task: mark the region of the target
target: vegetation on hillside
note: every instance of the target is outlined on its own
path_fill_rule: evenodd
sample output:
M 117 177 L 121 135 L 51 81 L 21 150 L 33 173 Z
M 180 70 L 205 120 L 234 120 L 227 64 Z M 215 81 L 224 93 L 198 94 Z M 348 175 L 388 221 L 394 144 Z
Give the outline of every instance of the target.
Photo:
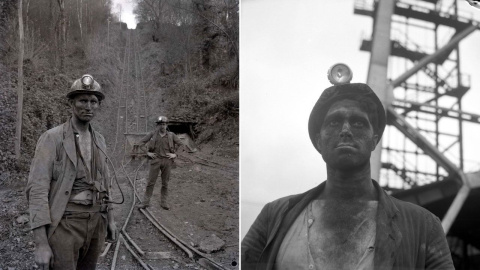
M 122 92 L 125 88 L 123 75 L 127 43 L 132 37 L 136 37 L 137 64 L 142 73 L 144 87 L 148 97 L 148 118 L 153 127 L 153 119 L 161 113 L 174 119 L 197 123 L 195 131 L 198 136 L 196 142 L 204 156 L 221 157 L 225 164 L 238 164 L 238 122 L 239 118 L 238 79 L 238 0 L 138 0 L 137 16 L 139 23 L 136 30 L 128 30 L 126 24 L 119 22 L 118 7 L 112 7 L 112 0 L 23 0 L 23 20 L 25 37 L 24 80 L 24 96 L 21 159 L 18 167 L 14 152 L 17 99 L 17 79 L 19 32 L 17 12 L 18 0 L 0 0 L 0 187 L 3 207 L 0 213 L 0 268 L 31 269 L 35 244 L 27 223 L 28 212 L 24 190 L 29 167 L 39 136 L 45 131 L 66 121 L 71 115 L 65 96 L 74 80 L 87 73 L 92 75 L 101 85 L 106 98 L 102 103 L 100 111 L 94 120 L 94 126 L 105 136 L 109 152 L 115 141 L 117 110 Z M 206 224 L 217 224 L 218 235 L 231 239 L 238 235 L 238 212 L 234 206 L 238 206 L 238 189 L 235 166 L 225 168 L 224 173 L 214 177 L 208 174 L 208 179 L 202 179 L 202 173 L 195 173 L 194 180 L 186 178 L 176 183 L 191 185 L 190 180 L 208 188 L 212 193 L 199 192 L 189 189 L 195 196 L 187 194 L 191 200 L 197 200 L 198 196 L 210 196 L 208 203 L 216 203 L 230 211 L 206 215 L 199 213 Z M 238 257 L 238 251 L 229 248 L 225 256 Z M 217 218 L 219 213 L 230 218 Z M 190 215 L 187 208 L 182 215 Z
M 238 143 L 238 0 L 180 0 L 137 0 L 136 16 L 139 23 L 137 29 L 144 82 L 147 91 L 152 94 L 162 91 L 162 104 L 152 104 L 152 108 L 163 106 L 161 111 L 173 117 L 198 123 L 199 141 L 213 140 L 221 145 L 225 139 L 234 144 Z M 23 0 L 23 19 L 25 27 L 24 98 L 22 145 L 22 166 L 16 169 L 26 171 L 33 155 L 35 144 L 41 133 L 65 121 L 69 116 L 68 106 L 64 97 L 74 79 L 86 73 L 92 74 L 101 84 L 107 97 L 105 110 L 111 109 L 121 85 L 121 69 L 126 38 L 126 24 L 118 22 L 119 15 L 112 11 L 112 2 L 108 0 Z M 0 171 L 8 171 L 14 168 L 13 146 L 15 131 L 18 35 L 17 0 L 5 0 L 0 2 L 0 77 L 0 112 L 2 116 L 0 134 L 5 140 L 0 141 Z M 115 113 L 107 113 L 102 120 L 108 117 L 115 117 Z M 152 109 L 151 114 L 158 113 Z

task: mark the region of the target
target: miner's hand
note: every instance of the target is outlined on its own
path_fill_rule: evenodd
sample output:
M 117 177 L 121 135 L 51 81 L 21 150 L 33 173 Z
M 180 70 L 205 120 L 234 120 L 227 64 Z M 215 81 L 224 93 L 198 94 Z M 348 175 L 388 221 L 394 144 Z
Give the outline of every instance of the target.
M 166 153 L 166 154 L 169 159 L 173 159 L 177 157 L 177 155 L 173 153 Z
M 49 270 L 47 269 L 53 268 L 53 264 L 54 258 L 53 253 L 49 245 L 47 244 L 38 244 L 35 250 L 35 261 L 39 269 L 44 269 Z
M 154 159 L 158 157 L 157 156 L 156 154 L 151 152 L 147 152 L 147 154 L 150 158 Z

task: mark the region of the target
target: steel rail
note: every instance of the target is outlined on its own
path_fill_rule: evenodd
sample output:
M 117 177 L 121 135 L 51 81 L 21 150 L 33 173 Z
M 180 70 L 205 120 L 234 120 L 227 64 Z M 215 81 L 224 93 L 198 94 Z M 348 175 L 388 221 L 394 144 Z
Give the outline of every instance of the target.
M 133 193 L 132 194 L 132 205 L 126 219 L 124 224 L 121 230 L 125 237 L 135 248 L 141 256 L 145 255 L 145 252 L 135 243 L 131 237 L 127 234 L 126 229 L 127 226 L 132 214 L 135 207 L 137 194 L 135 188 L 132 188 Z M 143 165 L 144 165 L 146 160 L 142 160 L 141 164 L 138 167 L 134 172 L 135 173 L 133 183 L 134 187 L 135 186 L 135 182 L 137 178 L 138 172 Z M 125 174 L 129 180 L 131 180 L 130 179 L 124 165 L 122 163 L 122 168 L 125 173 Z M 131 158 L 130 161 L 132 160 Z
M 186 252 L 189 258 L 194 259 L 194 256 L 191 250 L 190 250 L 185 246 L 182 244 L 174 237 L 167 232 L 160 226 L 147 214 L 146 213 L 144 209 L 139 209 L 152 224 L 158 229 L 169 239 L 184 251 Z
M 126 234 L 125 229 L 131 216 L 131 214 L 135 205 L 135 193 L 133 194 L 132 203 L 132 207 L 129 213 L 126 218 L 121 230 L 124 234 Z M 119 238 L 116 243 L 117 246 L 115 250 L 114 257 L 112 263 L 112 270 L 116 268 L 113 267 L 116 265 L 116 261 L 117 255 L 119 251 L 120 242 L 120 238 L 121 234 L 119 234 Z M 127 235 L 126 236 L 126 237 L 138 251 L 140 249 L 142 256 L 144 253 L 132 239 Z M 128 173 L 125 168 L 125 166 L 129 164 L 132 160 L 131 158 L 125 165 L 123 162 L 121 164 L 126 177 L 130 180 L 129 177 Z M 142 162 L 137 168 L 134 172 L 135 172 L 135 179 L 139 170 L 144 164 L 144 162 Z
M 187 248 L 177 241 L 176 239 L 165 232 L 161 232 L 174 243 L 187 253 L 189 257 L 193 259 L 193 253 Z M 133 202 L 135 202 L 135 197 L 138 197 L 138 199 L 141 203 L 140 197 L 139 199 L 138 194 L 136 191 L 135 184 L 136 177 L 135 177 L 133 182 L 127 173 L 127 178 L 134 191 L 133 194 L 133 198 L 134 196 Z M 161 230 L 159 226 L 155 224 L 156 223 L 152 220 L 146 215 L 147 219 L 156 227 L 160 230 Z M 129 219 L 131 218 L 130 213 L 122 229 L 123 230 L 125 229 Z M 146 160 L 146 159 L 144 159 L 141 164 L 142 167 Z M 143 209 L 140 209 L 141 212 L 145 214 Z M 136 204 L 133 204 L 133 208 L 134 206 Z
M 116 243 L 116 246 L 113 258 L 112 257 L 112 261 L 111 270 L 115 270 L 116 266 L 116 261 L 118 254 L 120 246 L 120 240 L 119 242 L 121 235 L 119 235 L 119 238 Z
M 104 257 L 108 252 L 112 245 L 112 243 L 108 243 L 105 249 L 101 255 L 100 256 L 100 257 Z
M 115 142 L 113 151 L 113 155 L 115 155 L 116 150 L 118 142 L 119 128 L 120 110 L 122 106 L 121 105 L 121 95 L 123 91 L 123 84 L 125 76 L 125 73 L 127 69 L 126 66 L 128 65 L 127 56 L 128 49 L 130 44 L 129 39 L 130 41 L 130 32 L 127 32 L 127 43 L 125 47 L 124 56 L 124 61 L 123 65 L 122 74 L 120 82 L 120 95 L 118 95 L 118 107 L 117 112 L 116 127 Z
M 137 109 L 136 122 L 136 131 L 138 134 L 139 130 L 139 119 L 141 114 L 140 112 L 141 108 L 140 103 L 141 98 L 139 92 L 139 80 L 138 71 L 140 63 L 139 64 L 138 49 L 138 34 L 134 34 L 134 43 L 133 41 L 134 47 L 134 57 L 135 77 L 135 87 L 136 99 L 138 103 Z
M 206 254 L 190 246 L 184 241 L 173 233 L 165 226 L 147 209 L 143 210 L 144 209 L 141 209 L 142 213 L 148 218 L 148 214 L 152 218 L 154 222 L 151 222 L 162 228 L 161 230 L 163 234 L 163 230 L 164 231 L 172 237 L 173 237 L 184 246 L 191 251 L 192 251 L 196 254 L 201 257 L 199 260 L 196 260 L 197 264 L 202 258 L 205 260 L 209 261 L 208 265 L 216 265 L 214 266 L 216 267 L 212 269 L 226 270 L 223 266 L 218 263 L 214 261 Z M 205 267 L 205 265 L 201 264 L 201 265 Z
M 141 264 L 144 269 L 149 270 L 153 270 L 150 266 L 145 263 L 132 249 L 126 240 L 120 235 L 119 239 L 123 240 L 123 242 L 127 249 L 135 258 Z
M 122 103 L 121 96 L 125 97 L 125 121 L 124 132 L 127 133 L 128 129 L 128 90 L 131 79 L 130 78 L 132 69 L 130 68 L 132 59 L 135 64 L 135 57 L 131 58 L 132 50 L 135 55 L 135 35 L 131 31 L 127 31 L 127 43 L 125 47 L 124 59 L 124 63 L 122 76 L 121 83 L 120 96 L 118 104 L 117 119 L 116 141 L 113 154 L 115 154 L 117 148 L 118 142 L 118 137 L 120 129 L 119 121 L 120 117 L 120 111 L 122 107 Z M 129 213 L 127 217 L 121 230 L 121 232 L 124 236 L 139 253 L 139 254 L 144 255 L 145 253 L 133 240 L 126 231 L 126 228 L 131 217 L 131 215 L 135 206 L 136 193 L 136 189 L 133 187 L 132 204 Z M 120 165 L 124 172 L 126 177 L 130 180 L 129 175 L 125 167 L 133 160 L 131 158 L 125 165 L 122 161 Z M 145 161 L 142 162 L 135 171 L 135 178 L 136 180 L 139 169 L 144 165 Z M 124 151 L 123 160 L 127 154 L 126 151 L 126 143 L 124 140 Z M 120 245 L 119 238 L 117 241 L 117 245 Z M 108 252 L 109 245 L 104 253 Z M 115 256 L 118 252 L 118 247 L 115 252 Z M 136 70 L 135 66 L 133 68 Z
M 144 257 L 145 253 L 136 243 L 128 234 L 125 230 L 121 229 L 123 230 L 121 231 L 123 235 L 137 251 L 142 257 L 143 255 Z
M 192 247 L 188 246 L 189 245 L 179 238 L 163 225 L 158 220 L 148 209 L 139 209 L 151 223 L 171 241 L 184 251 L 188 256 L 190 258 L 202 266 L 209 269 L 220 270 L 226 270 L 225 268 L 216 262 L 209 258 L 207 254 L 203 253 Z M 133 190 L 135 190 L 135 181 L 132 181 L 130 177 L 126 176 Z M 136 196 L 141 203 L 141 199 L 138 197 L 138 193 L 134 191 L 134 196 Z M 193 252 L 197 254 L 200 258 L 196 261 Z M 142 166 L 146 160 L 145 158 L 141 165 Z M 128 221 L 126 221 L 125 226 Z
M 140 56 L 138 50 L 138 34 L 132 33 L 128 30 L 127 43 L 125 47 L 123 69 L 121 80 L 120 95 L 125 98 L 124 133 L 128 133 L 129 126 L 128 117 L 129 112 L 135 118 L 135 113 L 140 114 L 142 106 L 144 110 L 145 130 L 147 132 L 147 103 L 146 92 L 141 67 Z M 120 163 L 120 167 L 124 172 L 126 178 L 132 187 L 132 204 L 121 229 L 116 243 L 115 252 L 111 263 L 112 270 L 116 268 L 118 255 L 121 243 L 123 243 L 127 249 L 143 268 L 148 270 L 153 268 L 144 262 L 141 258 L 145 253 L 128 234 L 126 230 L 132 215 L 137 200 L 142 202 L 136 188 L 136 182 L 138 173 L 148 159 L 143 159 L 140 165 L 134 171 L 134 177 L 133 181 L 126 167 L 133 160 L 131 159 L 126 163 L 123 162 L 128 154 L 126 150 L 127 142 L 125 138 L 122 161 L 116 163 Z M 226 268 L 214 261 L 206 254 L 190 246 L 186 242 L 179 238 L 166 227 L 147 209 L 140 209 L 140 212 L 168 239 L 186 253 L 189 258 L 203 267 L 208 269 L 225 270 Z M 123 103 L 121 97 L 119 97 L 117 115 L 115 141 L 113 155 L 118 150 L 118 146 L 120 142 L 118 137 L 121 133 L 120 116 Z M 129 85 L 135 86 L 136 91 L 133 94 L 137 96 L 136 103 L 137 110 L 134 108 L 128 109 L 129 89 Z M 192 162 L 201 164 L 206 166 L 215 167 L 213 164 L 224 167 L 230 167 L 201 158 L 197 158 L 208 163 L 192 160 L 187 157 L 183 157 L 188 159 Z M 141 104 L 138 87 L 140 82 L 143 92 L 143 107 Z M 108 252 L 109 248 L 113 246 L 110 242 L 101 256 L 105 256 Z M 136 119 L 137 131 L 139 131 L 139 114 Z M 134 81 L 132 85 L 132 76 Z M 133 68 L 131 65 L 133 60 Z
M 127 83 L 125 92 L 125 128 L 124 133 L 128 133 L 128 92 L 129 86 Z M 127 63 L 128 61 L 127 70 L 127 78 L 131 76 L 130 71 L 130 58 L 132 46 L 131 43 L 132 43 L 131 36 L 129 40 L 130 44 L 129 48 L 130 47 L 129 53 L 127 56 L 128 58 Z M 125 151 L 126 144 L 125 140 L 124 143 L 124 149 Z M 129 81 L 131 80 L 127 79 L 127 82 L 131 82 Z M 129 30 L 129 35 L 131 35 L 130 32 Z
M 124 53 L 123 69 L 121 78 L 118 104 L 116 124 L 116 129 L 114 149 L 112 153 L 115 155 L 119 141 L 118 139 L 121 127 L 119 123 L 120 119 L 122 104 L 122 97 L 125 97 L 125 121 L 124 132 L 128 131 L 128 120 L 127 122 L 128 109 L 127 105 L 128 99 L 128 87 L 130 72 L 131 71 L 130 66 L 132 50 L 135 52 L 135 48 L 131 47 L 135 45 L 132 36 L 131 31 L 127 31 L 127 38 Z M 135 204 L 136 191 L 133 187 L 132 205 L 116 242 L 116 246 L 111 266 L 111 269 L 115 269 L 116 267 L 119 250 L 122 240 L 127 248 L 145 269 L 150 269 L 131 248 L 130 243 L 142 256 L 145 254 L 127 233 L 126 228 L 131 217 Z M 129 174 L 125 168 L 132 160 L 131 158 L 126 164 L 121 160 L 120 164 L 127 178 L 129 179 Z M 139 169 L 144 165 L 145 161 L 144 159 L 134 172 L 136 180 Z M 108 252 L 112 245 L 110 242 L 105 249 L 101 256 L 105 256 Z M 126 142 L 124 142 L 124 153 L 122 160 L 124 160 L 126 155 Z M 113 170 L 116 170 L 114 165 L 112 162 Z M 118 164 L 118 155 L 115 162 Z M 110 181 L 111 183 L 113 180 L 113 176 Z M 136 61 L 134 57 L 132 61 Z
M 145 132 L 147 132 L 148 117 L 147 116 L 147 103 L 146 94 L 146 90 L 142 73 L 141 63 L 141 59 L 139 51 L 137 51 L 138 57 L 137 56 L 137 60 L 139 63 L 139 71 L 140 77 L 141 87 L 143 90 L 144 108 L 144 112 L 145 128 Z M 138 39 L 138 35 L 137 33 L 137 37 Z

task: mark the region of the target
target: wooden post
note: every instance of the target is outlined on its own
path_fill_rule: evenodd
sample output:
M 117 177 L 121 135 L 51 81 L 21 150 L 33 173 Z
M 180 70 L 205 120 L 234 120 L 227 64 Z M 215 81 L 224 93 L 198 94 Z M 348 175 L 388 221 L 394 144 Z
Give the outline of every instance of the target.
M 22 128 L 23 104 L 23 80 L 24 82 L 23 73 L 23 69 L 24 47 L 24 36 L 23 21 L 22 0 L 19 0 L 18 7 L 19 31 L 19 47 L 18 68 L 18 72 L 17 95 L 18 98 L 17 113 L 16 138 L 15 143 L 15 153 L 18 167 L 20 164 L 20 160 L 21 154 L 20 150 L 21 146 Z

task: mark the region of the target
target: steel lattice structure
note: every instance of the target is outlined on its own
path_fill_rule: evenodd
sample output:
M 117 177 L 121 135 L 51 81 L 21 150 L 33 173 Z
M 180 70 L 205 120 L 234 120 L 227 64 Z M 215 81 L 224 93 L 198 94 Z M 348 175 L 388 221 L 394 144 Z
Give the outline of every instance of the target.
M 441 218 L 443 227 L 448 234 L 453 255 L 460 254 L 456 266 L 466 269 L 475 265 L 480 267 L 472 258 L 473 254 L 480 254 L 480 214 L 475 214 L 475 207 L 480 201 L 480 173 L 464 173 L 465 167 L 463 134 L 465 122 L 480 124 L 480 115 L 462 111 L 462 98 L 471 89 L 470 76 L 462 71 L 459 42 L 479 28 L 480 23 L 472 19 L 472 15 L 460 12 L 458 1 L 454 0 L 400 0 L 356 0 L 354 10 L 355 14 L 373 17 L 373 27 L 372 36 L 362 40 L 360 50 L 371 52 L 367 82 L 377 93 L 386 108 L 388 125 L 383 137 L 382 148 L 377 150 L 372 157 L 372 178 L 379 179 L 380 184 L 398 198 L 418 204 L 428 209 Z

